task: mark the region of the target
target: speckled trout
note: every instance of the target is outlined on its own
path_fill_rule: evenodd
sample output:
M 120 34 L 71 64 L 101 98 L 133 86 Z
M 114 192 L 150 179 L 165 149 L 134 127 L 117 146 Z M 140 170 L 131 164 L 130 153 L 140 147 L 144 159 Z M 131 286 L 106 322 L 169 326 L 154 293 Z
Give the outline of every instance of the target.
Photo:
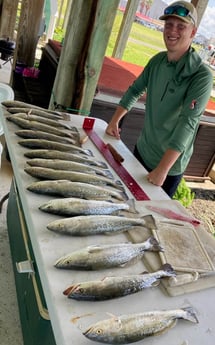
M 154 237 L 150 237 L 145 241 L 141 243 L 122 243 L 102 245 L 93 245 L 73 252 L 58 259 L 55 264 L 55 268 L 70 269 L 95 270 L 112 268 L 120 266 L 122 267 L 131 262 L 142 257 L 146 251 L 163 251 L 163 249 L 158 242 Z
M 47 125 L 47 124 L 36 121 L 32 121 L 28 120 L 12 115 L 11 116 L 7 116 L 7 120 L 11 121 L 17 125 L 18 126 L 25 129 L 33 129 L 42 131 L 46 131 L 48 133 L 52 133 L 61 136 L 65 137 L 70 137 L 72 136 L 69 130 L 59 129 L 61 128 L 56 128 L 53 126 Z
M 114 178 L 112 174 L 109 170 L 101 169 L 97 167 L 90 166 L 84 163 L 74 162 L 66 160 L 53 159 L 49 159 L 33 158 L 35 159 L 27 160 L 27 162 L 25 162 L 31 166 L 37 166 L 58 170 L 79 171 L 77 172 L 90 173 L 105 176 L 110 178 Z
M 106 185 L 111 186 L 124 191 L 124 188 L 121 182 L 119 181 L 114 180 L 104 176 L 101 176 L 94 174 L 79 172 L 63 170 L 58 170 L 47 168 L 35 166 L 33 167 L 25 167 L 24 171 L 34 177 L 42 179 L 53 180 L 67 180 L 75 182 L 79 182 L 98 185 Z
M 26 187 L 27 189 L 35 193 L 47 195 L 52 195 L 66 197 L 74 197 L 91 200 L 107 200 L 111 201 L 113 199 L 122 201 L 127 199 L 126 195 L 121 191 L 103 186 L 99 186 L 78 182 L 74 182 L 67 180 L 47 180 L 35 182 Z M 88 225 L 89 226 L 89 222 Z
M 17 113 L 13 115 L 13 118 L 17 117 L 26 120 L 30 121 L 34 121 L 45 124 L 51 126 L 59 128 L 70 129 L 72 129 L 71 125 L 70 125 L 66 123 L 60 122 L 60 120 L 56 119 L 52 119 L 45 117 L 37 115 L 35 115 L 30 112 L 28 114 L 26 113 Z
M 155 229 L 156 225 L 153 216 L 149 215 L 143 216 L 139 218 L 135 218 L 125 217 L 113 215 L 89 215 L 87 216 L 80 216 L 72 217 L 56 220 L 48 224 L 47 227 L 50 230 L 60 233 L 73 236 L 84 236 L 100 234 L 113 234 L 122 232 L 127 231 L 133 229 L 137 227 L 144 227 L 150 229 Z
M 74 138 L 64 137 L 43 131 L 35 130 L 20 130 L 15 132 L 16 135 L 25 139 L 43 139 L 51 141 L 55 141 L 57 142 L 75 145 L 79 145 L 80 147 L 80 138 Z
M 101 280 L 81 282 L 73 285 L 67 288 L 63 293 L 65 295 L 69 298 L 80 300 L 95 301 L 99 301 L 121 297 L 135 293 L 136 293 L 146 288 L 157 286 L 160 282 L 161 278 L 171 277 L 175 277 L 176 274 L 170 264 L 164 264 L 158 271 L 151 273 L 145 273 L 137 275 L 132 274 L 127 276 L 108 276 Z
M 91 325 L 83 334 L 89 339 L 99 342 L 109 344 L 127 344 L 139 341 L 147 337 L 164 333 L 176 325 L 178 319 L 182 319 L 190 321 L 194 323 L 198 323 L 198 320 L 193 309 L 190 307 L 185 307 L 185 308 L 169 310 L 157 311 L 152 311 L 127 315 L 115 316 L 109 319 L 103 320 Z
M 78 154 L 69 152 L 65 152 L 56 150 L 38 149 L 33 149 L 35 150 L 31 150 L 24 153 L 24 156 L 30 158 L 35 158 L 52 159 L 65 160 L 78 162 L 83 163 L 90 165 L 97 166 L 101 168 L 107 169 L 108 168 L 106 163 L 102 161 L 98 161 L 95 159 L 84 154 Z
M 135 200 L 131 199 L 126 202 L 114 202 L 95 200 L 87 200 L 79 198 L 63 198 L 59 199 L 53 199 L 44 204 L 39 207 L 39 209 L 45 212 L 61 215 L 74 216 L 78 215 L 82 215 L 109 214 L 120 211 L 124 211 L 134 213 L 138 213 L 135 207 L 134 201 Z
M 43 139 L 24 139 L 19 141 L 18 140 L 18 144 L 25 147 L 30 148 L 35 148 L 39 149 L 42 148 L 52 150 L 52 149 L 61 151 L 70 152 L 79 152 L 83 154 L 89 154 L 88 152 L 89 150 L 84 149 L 80 147 L 77 145 L 62 143 L 54 141 Z
M 12 114 L 20 113 L 29 113 L 40 116 L 46 117 L 51 119 L 55 119 L 64 120 L 65 118 L 65 116 L 63 114 L 57 113 L 56 114 L 48 112 L 46 109 L 42 110 L 34 108 L 24 107 L 10 107 L 6 110 Z M 67 119 L 69 119 L 68 115 L 66 118 Z

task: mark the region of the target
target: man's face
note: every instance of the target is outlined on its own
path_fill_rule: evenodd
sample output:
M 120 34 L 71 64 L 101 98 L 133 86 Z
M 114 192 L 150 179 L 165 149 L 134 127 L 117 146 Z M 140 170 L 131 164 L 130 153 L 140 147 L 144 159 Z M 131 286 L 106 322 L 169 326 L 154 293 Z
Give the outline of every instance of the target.
M 187 23 L 177 18 L 173 17 L 170 17 L 165 20 L 165 22 L 163 36 L 164 37 L 164 41 L 169 52 L 176 52 L 181 53 L 179 52 L 184 52 L 188 49 L 197 30 L 192 23 Z

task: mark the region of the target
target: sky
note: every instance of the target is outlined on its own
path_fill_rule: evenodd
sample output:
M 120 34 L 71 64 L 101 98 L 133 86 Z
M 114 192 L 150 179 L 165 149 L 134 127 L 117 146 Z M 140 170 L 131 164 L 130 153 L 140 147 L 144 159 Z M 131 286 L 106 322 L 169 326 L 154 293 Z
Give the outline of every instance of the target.
M 215 38 L 215 0 L 209 0 L 207 7 L 199 26 L 197 33 L 198 35 L 198 33 L 204 36 L 209 39 L 211 38 Z M 173 2 L 175 0 L 163 0 L 168 4 Z
M 215 0 L 209 0 L 208 5 L 201 21 L 197 32 L 203 35 L 208 38 L 215 38 Z

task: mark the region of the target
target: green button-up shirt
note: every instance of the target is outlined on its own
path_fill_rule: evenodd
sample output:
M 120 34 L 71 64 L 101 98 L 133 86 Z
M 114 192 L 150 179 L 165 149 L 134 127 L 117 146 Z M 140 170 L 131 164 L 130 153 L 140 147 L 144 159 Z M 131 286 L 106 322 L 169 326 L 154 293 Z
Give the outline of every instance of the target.
M 213 77 L 209 67 L 204 64 L 199 56 L 192 47 L 178 62 L 168 62 L 166 52 L 159 53 L 151 59 L 135 82 L 132 84 L 122 98 L 119 104 L 123 107 L 129 110 L 145 91 L 147 94 L 146 105 L 143 129 L 137 141 L 137 148 L 146 165 L 152 169 L 156 167 L 167 149 L 173 149 L 182 153 L 169 172 L 169 175 L 177 175 L 184 172 L 188 164 L 193 151 L 193 144 L 199 123 L 200 117 L 204 111 L 210 96 L 213 83 Z

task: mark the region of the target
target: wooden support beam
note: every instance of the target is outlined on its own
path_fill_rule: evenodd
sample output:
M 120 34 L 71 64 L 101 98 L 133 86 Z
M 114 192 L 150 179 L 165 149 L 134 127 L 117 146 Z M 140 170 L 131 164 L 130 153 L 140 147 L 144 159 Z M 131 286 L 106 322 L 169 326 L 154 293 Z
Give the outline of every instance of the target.
M 9 0 L 5 0 L 1 2 L 0 25 L 0 37 L 3 38 L 9 38 L 10 40 L 14 40 L 15 38 L 14 32 L 15 28 L 16 19 L 18 3 L 18 0 L 12 0 L 14 1 Z
M 139 2 L 139 0 L 128 0 L 128 2 L 126 8 L 121 25 L 118 34 L 113 51 L 112 56 L 116 58 L 122 59 L 124 51 L 126 46 L 127 40 L 128 40 L 132 25 L 134 21 L 135 15 Z
M 22 3 L 19 23 L 17 35 L 17 43 L 15 52 L 14 57 L 14 66 L 17 61 L 24 63 L 30 67 L 34 65 L 36 48 L 38 41 L 38 34 L 40 25 L 42 18 L 44 4 L 44 0 L 36 0 L 38 1 L 30 0 L 22 0 Z
M 196 7 L 198 15 L 198 25 L 197 23 L 198 27 L 200 23 L 206 9 L 208 4 L 209 0 L 192 0 L 191 3 Z
M 69 108 L 80 114 L 88 114 L 91 108 L 92 103 L 103 62 L 103 60 L 111 31 L 118 6 L 119 0 L 81 0 L 77 1 L 73 1 L 71 6 L 66 33 L 55 80 L 49 107 L 54 108 L 56 104 Z

